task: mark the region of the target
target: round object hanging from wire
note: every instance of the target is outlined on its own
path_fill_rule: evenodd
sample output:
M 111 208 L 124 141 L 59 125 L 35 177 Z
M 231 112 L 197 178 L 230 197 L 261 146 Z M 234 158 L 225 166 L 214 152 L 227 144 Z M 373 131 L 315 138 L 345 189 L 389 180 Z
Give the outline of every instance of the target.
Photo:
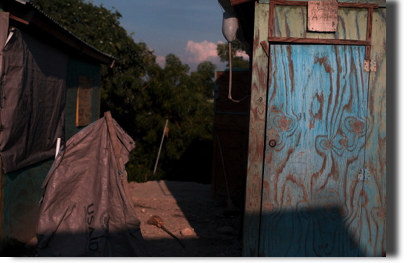
M 230 11 L 228 11 L 223 13 L 223 17 L 222 32 L 224 36 L 228 42 L 229 48 L 229 66 L 230 70 L 229 75 L 229 91 L 228 98 L 232 101 L 237 103 L 241 101 L 240 100 L 236 100 L 232 98 L 232 52 L 231 42 L 235 40 L 236 40 L 236 34 L 239 27 L 238 19 L 237 18 L 234 12 Z

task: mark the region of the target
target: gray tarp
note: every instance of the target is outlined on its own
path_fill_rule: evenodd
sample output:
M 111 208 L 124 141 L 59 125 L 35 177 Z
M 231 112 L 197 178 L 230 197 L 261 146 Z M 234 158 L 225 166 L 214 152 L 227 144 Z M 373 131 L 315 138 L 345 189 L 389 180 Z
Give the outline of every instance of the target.
M 0 90 L 0 152 L 5 172 L 12 172 L 47 159 L 53 157 L 55 152 L 56 138 L 63 137 L 64 127 L 64 114 L 66 91 L 66 72 L 68 61 L 68 55 L 30 35 L 16 28 L 12 28 L 8 36 L 9 40 L 1 51 L 0 66 L 1 71 Z M 0 41 L 4 40 L 5 27 L 3 23 L 1 31 Z M 3 13 L 1 19 L 6 19 Z
M 147 256 L 140 228 L 140 222 L 128 200 L 121 181 L 105 118 L 102 118 L 91 124 L 75 135 L 66 143 L 65 148 L 59 154 L 45 180 L 43 185 L 46 189 L 41 207 L 41 212 L 37 228 L 38 252 L 40 256 Z M 121 155 L 124 165 L 129 160 L 129 152 L 135 147 L 134 142 L 113 119 L 118 139 L 121 141 Z

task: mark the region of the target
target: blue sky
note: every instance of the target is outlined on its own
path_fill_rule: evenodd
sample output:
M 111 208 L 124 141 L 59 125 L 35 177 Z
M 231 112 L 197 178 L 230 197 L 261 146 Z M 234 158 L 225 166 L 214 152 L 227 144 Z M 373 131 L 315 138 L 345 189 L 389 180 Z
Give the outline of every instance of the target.
M 225 42 L 222 32 L 222 10 L 217 0 L 110 0 L 95 0 L 92 2 L 96 5 L 102 4 L 108 9 L 115 8 L 122 14 L 121 25 L 126 29 L 128 33 L 135 32 L 133 37 L 136 42 L 142 41 L 157 54 L 159 64 L 163 65 L 164 57 L 171 52 L 181 58 L 182 62 L 188 64 L 194 71 L 199 63 L 206 60 L 211 61 L 216 64 L 218 69 L 225 69 L 225 63 L 220 63 L 219 59 L 216 55 L 216 44 L 220 41 Z

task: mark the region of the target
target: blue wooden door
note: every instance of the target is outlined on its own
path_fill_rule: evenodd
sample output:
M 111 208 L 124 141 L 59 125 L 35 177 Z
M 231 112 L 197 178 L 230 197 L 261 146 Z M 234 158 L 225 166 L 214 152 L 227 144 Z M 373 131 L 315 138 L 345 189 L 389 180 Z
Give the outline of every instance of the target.
M 271 45 L 270 52 L 266 140 L 263 182 L 262 209 L 260 231 L 260 256 L 358 256 L 360 247 L 361 221 L 360 194 L 363 188 L 363 181 L 358 180 L 359 169 L 364 168 L 365 136 L 367 128 L 367 104 L 368 72 L 364 72 L 365 46 L 317 45 Z

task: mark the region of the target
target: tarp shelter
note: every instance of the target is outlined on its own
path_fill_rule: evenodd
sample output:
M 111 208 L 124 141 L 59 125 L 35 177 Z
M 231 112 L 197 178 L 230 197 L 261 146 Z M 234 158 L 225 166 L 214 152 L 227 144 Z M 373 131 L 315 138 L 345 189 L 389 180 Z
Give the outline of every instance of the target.
M 39 214 L 39 201 L 42 195 L 41 186 L 53 162 L 57 138 L 68 139 L 89 124 L 99 118 L 100 106 L 100 65 L 113 65 L 115 58 L 89 45 L 64 28 L 29 2 L 10 0 L 0 0 L 0 155 L 0 238 L 14 238 L 26 243 L 35 236 L 36 220 Z
M 41 212 L 37 229 L 38 245 L 39 256 L 146 256 L 143 238 L 140 231 L 140 222 L 130 204 L 122 184 L 105 117 L 101 118 L 78 133 L 67 142 L 64 149 L 60 152 L 45 180 L 43 186 L 46 190 L 41 207 Z M 130 152 L 135 146 L 134 142 L 112 118 L 114 124 L 117 137 L 121 146 L 121 157 L 123 166 L 128 161 Z

